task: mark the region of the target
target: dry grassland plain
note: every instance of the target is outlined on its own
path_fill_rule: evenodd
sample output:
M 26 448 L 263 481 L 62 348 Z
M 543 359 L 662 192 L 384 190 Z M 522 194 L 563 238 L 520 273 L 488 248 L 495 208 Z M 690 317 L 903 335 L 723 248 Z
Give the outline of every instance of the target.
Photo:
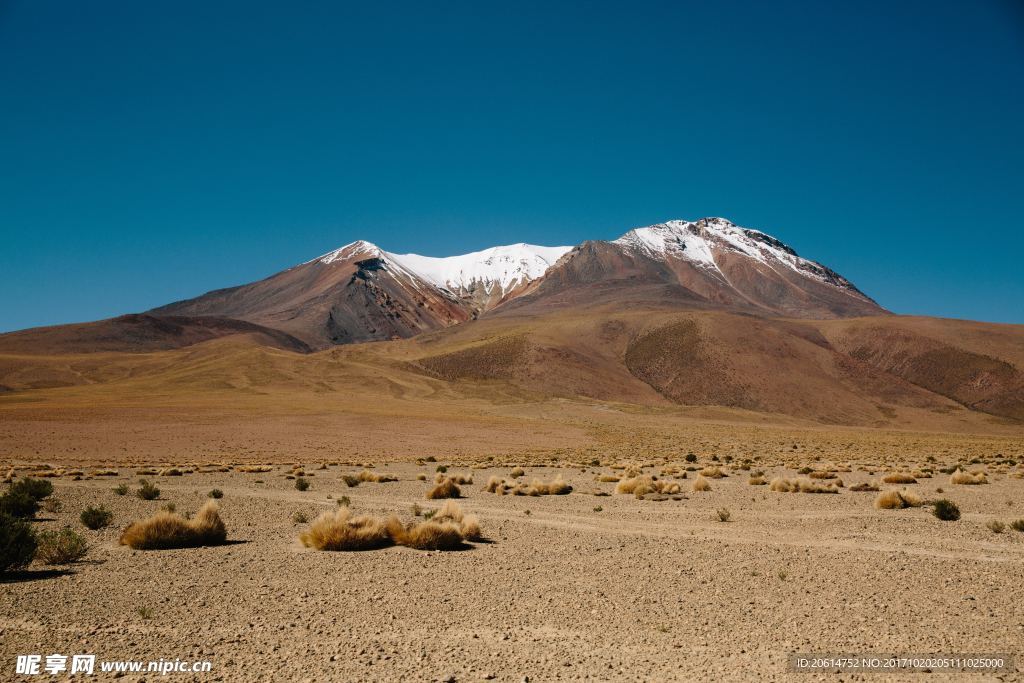
M 172 382 L 125 375 L 115 391 L 90 383 L 0 394 L 0 474 L 47 479 L 56 488 L 31 525 L 39 531 L 71 526 L 89 542 L 84 559 L 67 565 L 35 564 L 0 581 L 0 659 L 6 667 L 19 653 L 90 652 L 109 659 L 175 658 L 212 661 L 212 674 L 174 674 L 177 680 L 805 680 L 835 676 L 786 673 L 790 652 L 1020 652 L 1024 636 L 1024 535 L 1012 525 L 1024 516 L 1024 443 L 1019 426 L 995 419 L 936 430 L 830 426 L 734 409 L 635 405 L 526 395 L 498 383 L 441 381 L 350 361 L 345 380 L 318 386 L 271 363 L 262 377 L 216 364 Z M 215 489 L 228 543 L 168 550 L 136 550 L 122 542 L 126 529 L 172 505 L 180 519 L 196 515 Z M 88 505 L 112 511 L 112 525 L 90 531 L 78 519 Z M 951 499 L 963 514 L 954 522 L 932 514 L 938 499 Z M 458 499 L 428 500 L 428 491 L 453 477 Z M 344 545 L 362 537 L 364 550 L 317 550 L 325 538 Z M 160 490 L 153 501 L 136 496 L 142 478 Z M 954 483 L 957 469 L 985 483 Z M 806 483 L 773 491 L 775 480 Z

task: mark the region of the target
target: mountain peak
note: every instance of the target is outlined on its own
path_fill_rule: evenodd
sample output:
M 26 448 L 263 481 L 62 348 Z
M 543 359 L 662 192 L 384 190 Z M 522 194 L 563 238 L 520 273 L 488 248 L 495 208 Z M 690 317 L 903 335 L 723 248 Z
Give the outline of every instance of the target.
M 385 252 L 374 244 L 364 240 L 356 240 L 339 248 L 322 255 L 306 263 L 317 262 L 325 264 L 330 264 L 336 261 L 346 260 L 354 256 L 364 254 L 368 257 L 381 257 Z

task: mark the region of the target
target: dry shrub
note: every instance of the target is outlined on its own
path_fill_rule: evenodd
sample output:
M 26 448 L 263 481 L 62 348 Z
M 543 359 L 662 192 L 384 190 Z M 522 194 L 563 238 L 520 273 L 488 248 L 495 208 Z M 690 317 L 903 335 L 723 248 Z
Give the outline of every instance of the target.
M 541 496 L 546 495 L 562 495 L 569 494 L 573 490 L 572 486 L 563 481 L 560 475 L 550 482 L 545 482 L 535 479 L 528 485 L 518 485 L 510 492 L 514 495 Z
M 219 507 L 215 501 L 209 500 L 199 511 L 193 519 L 187 519 L 176 513 L 165 511 L 160 511 L 148 519 L 130 524 L 121 535 L 119 543 L 138 550 L 185 548 L 223 544 L 226 540 L 226 528 L 219 515 Z
M 463 543 L 463 534 L 459 525 L 449 521 L 436 521 L 432 519 L 415 523 L 396 531 L 394 539 L 398 544 L 421 550 L 451 550 L 461 547 Z
M 398 481 L 398 477 L 394 475 L 383 473 L 375 473 L 365 469 L 357 474 L 356 477 L 360 482 L 367 482 L 378 483 Z
M 490 493 L 497 493 L 503 495 L 505 494 L 506 484 L 502 479 L 496 476 L 491 476 L 484 488 L 484 491 Z
M 922 505 L 922 500 L 917 494 L 907 489 L 900 490 L 890 489 L 879 494 L 876 498 L 874 504 L 875 508 L 880 509 L 901 509 L 911 507 L 918 507 Z
M 482 534 L 477 516 L 472 514 L 467 515 L 463 513 L 460 505 L 456 502 L 452 500 L 447 500 L 432 517 L 430 521 L 439 522 L 449 521 L 458 525 L 464 539 L 475 541 L 481 540 Z
M 98 469 L 93 472 L 92 476 L 98 477 L 113 476 L 118 476 L 119 472 L 113 469 Z
M 951 476 L 950 480 L 951 484 L 958 485 L 978 485 L 988 483 L 986 476 L 983 472 L 972 473 L 966 472 L 958 468 Z
M 615 482 L 619 482 L 621 479 L 621 477 L 613 474 L 598 475 L 597 481 L 606 483 Z
M 912 475 L 905 473 L 892 473 L 886 475 L 882 478 L 883 483 L 894 484 L 912 484 L 917 483 L 917 479 Z
M 643 496 L 649 493 L 655 493 L 671 495 L 681 493 L 681 486 L 675 482 L 654 479 L 650 476 L 643 475 L 636 477 L 622 480 L 616 485 L 615 492 L 618 494 L 633 494 L 639 497 Z
M 521 477 L 525 475 L 525 470 L 520 467 L 515 467 L 510 473 L 510 478 L 517 478 Z
M 870 482 L 863 482 L 854 485 L 850 487 L 850 491 L 857 492 L 868 492 L 879 491 L 879 486 L 876 485 Z
M 457 498 L 461 497 L 461 491 L 454 481 L 450 478 L 445 478 L 427 492 L 426 499 L 436 499 Z
M 159 471 L 157 469 L 150 467 L 145 467 L 135 471 L 136 475 L 145 476 L 152 476 L 157 475 Z
M 749 478 L 748 483 L 750 485 L 756 486 L 765 485 L 768 483 L 763 475 L 754 475 Z
M 835 473 L 826 471 L 811 471 L 808 476 L 812 479 L 825 480 L 838 478 Z
M 77 533 L 70 527 L 65 526 L 61 531 L 45 530 L 38 534 L 38 544 L 35 557 L 47 565 L 69 564 L 83 558 L 88 549 L 88 545 L 84 537 Z
M 694 481 L 691 489 L 695 492 L 705 492 L 713 490 L 709 481 L 702 475 L 698 475 Z
M 720 468 L 716 466 L 707 467 L 701 470 L 700 475 L 707 478 L 717 479 L 722 478 L 727 476 Z
M 268 465 L 239 465 L 235 467 L 235 472 L 246 473 L 264 473 L 272 471 L 273 467 Z
M 159 476 L 182 476 L 183 472 L 179 469 L 174 467 L 164 468 L 159 472 Z
M 392 516 L 385 519 L 376 518 L 365 515 L 353 516 L 350 508 L 343 506 L 332 511 L 322 513 L 299 538 L 304 546 L 329 551 L 351 551 L 375 549 L 393 544 L 395 536 L 405 533 L 398 519 Z
M 776 477 L 771 483 L 770 489 L 776 492 L 799 493 L 839 493 L 839 487 L 834 484 L 826 485 L 810 479 L 806 477 L 794 479 L 793 480 L 780 477 Z

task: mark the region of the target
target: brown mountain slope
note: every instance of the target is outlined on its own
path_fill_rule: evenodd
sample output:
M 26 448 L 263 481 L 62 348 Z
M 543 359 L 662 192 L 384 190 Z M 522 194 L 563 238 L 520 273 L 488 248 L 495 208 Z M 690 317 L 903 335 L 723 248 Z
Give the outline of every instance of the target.
M 196 298 L 159 307 L 150 312 L 159 315 L 217 316 L 241 319 L 281 330 L 302 340 L 314 348 L 325 348 L 332 345 L 401 338 L 464 321 L 471 315 L 467 306 L 456 297 L 434 287 L 425 286 L 383 258 L 379 249 L 365 242 L 356 242 L 337 252 L 329 259 L 317 259 L 281 272 L 261 281 L 237 287 L 213 291 Z
M 692 222 L 674 221 L 631 231 L 618 240 L 586 242 L 570 251 L 519 296 L 495 310 L 495 316 L 511 312 L 541 312 L 560 307 L 642 305 L 658 307 L 733 310 L 765 315 L 820 319 L 883 314 L 888 313 L 856 288 L 853 284 L 821 264 L 799 257 L 794 250 L 762 232 L 741 228 L 723 219 L 708 219 Z
M 248 335 L 256 343 L 299 352 L 310 352 L 310 347 L 303 342 L 283 332 L 244 321 L 215 317 L 161 316 L 142 314 L 131 314 L 95 322 L 36 328 L 0 335 L 0 354 L 53 354 L 113 352 L 141 353 L 185 347 L 213 339 L 234 335 Z
M 249 335 L 234 335 L 168 351 L 39 355 L 0 353 L 0 402 L 10 406 L 61 406 L 71 401 L 84 407 L 117 404 L 187 412 L 202 404 L 237 405 L 255 400 L 268 407 L 309 405 L 318 395 L 346 397 L 348 411 L 373 412 L 386 403 L 400 416 L 406 407 L 418 414 L 456 414 L 465 406 L 522 405 L 521 410 L 549 412 L 552 399 L 640 406 L 661 410 L 700 405 L 774 423 L 790 420 L 884 428 L 987 432 L 1022 428 L 1016 401 L 1024 327 L 889 317 L 828 321 L 770 319 L 719 311 L 664 311 L 639 308 L 614 311 L 563 311 L 541 316 L 498 315 L 395 342 L 339 346 L 319 353 L 299 354 L 261 346 Z M 976 372 L 952 371 L 938 382 L 933 371 L 942 366 L 920 362 L 896 363 L 869 339 L 900 339 L 899 358 L 929 357 L 936 350 L 962 364 L 964 358 L 979 359 Z

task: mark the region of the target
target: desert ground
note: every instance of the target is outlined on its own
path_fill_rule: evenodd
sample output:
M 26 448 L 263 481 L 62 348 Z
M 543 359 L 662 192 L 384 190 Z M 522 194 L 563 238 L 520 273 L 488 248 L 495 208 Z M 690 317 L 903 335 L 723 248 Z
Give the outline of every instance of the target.
M 223 458 L 169 458 L 166 451 L 99 457 L 100 428 L 84 429 L 85 457 L 76 465 L 73 449 L 53 459 L 7 458 L 17 477 L 49 475 L 58 505 L 44 505 L 33 525 L 40 529 L 72 526 L 88 539 L 86 558 L 69 566 L 34 565 L 0 583 L 0 657 L 7 677 L 18 653 L 94 653 L 101 659 L 209 660 L 212 673 L 168 675 L 177 680 L 836 680 L 837 675 L 787 673 L 787 655 L 799 652 L 1024 653 L 1024 534 L 1009 525 L 1024 516 L 1024 445 L 1018 437 L 769 426 L 654 414 L 571 406 L 537 434 L 520 428 L 517 442 L 495 437 L 490 450 L 473 440 L 456 440 L 460 455 L 382 458 L 371 443 L 368 457 L 331 457 L 326 439 L 305 445 L 301 459 L 275 449 L 255 423 L 251 443 Z M 478 516 L 484 538 L 450 552 L 394 546 L 356 552 L 315 550 L 298 541 L 317 515 L 347 505 L 355 514 L 396 515 L 405 523 L 421 520 L 445 502 L 425 498 L 438 475 L 470 477 L 457 501 L 465 513 Z M 173 503 L 179 513 L 194 514 L 215 487 L 224 493 L 219 502 L 229 544 L 174 550 L 133 550 L 117 542 L 125 527 Z M 566 495 L 502 495 L 484 490 L 493 476 L 513 485 L 561 480 L 573 487 Z M 876 509 L 877 491 L 851 491 L 864 481 L 910 493 L 925 504 L 901 509 Z M 113 512 L 113 525 L 95 532 L 82 527 L 78 514 L 88 505 L 101 505 Z M 778 492 L 772 480 L 802 478 L 825 487 L 842 481 L 837 493 Z M 666 494 L 615 493 L 619 482 L 639 475 L 667 485 Z M 963 510 L 959 521 L 939 521 L 927 503 L 947 497 Z M 955 485 L 946 471 L 957 465 L 987 474 L 983 485 Z M 131 437 L 146 445 L 170 430 L 143 420 Z M 50 419 L 52 445 L 74 434 L 74 418 Z M 211 420 L 207 433 L 190 426 L 195 443 L 215 442 L 225 425 Z M 161 489 L 157 500 L 143 500 L 133 495 L 143 477 Z M 398 481 L 345 483 L 363 471 L 396 476 Z M 890 473 L 915 473 L 916 484 L 887 484 L 881 480 Z M 9 419 L 2 425 L 9 445 L 25 425 Z M 974 679 L 1017 680 L 1021 670 Z M 841 676 L 885 681 L 898 675 Z M 695 481 L 710 483 L 710 491 L 694 491 Z M 761 471 L 764 486 L 749 483 Z

